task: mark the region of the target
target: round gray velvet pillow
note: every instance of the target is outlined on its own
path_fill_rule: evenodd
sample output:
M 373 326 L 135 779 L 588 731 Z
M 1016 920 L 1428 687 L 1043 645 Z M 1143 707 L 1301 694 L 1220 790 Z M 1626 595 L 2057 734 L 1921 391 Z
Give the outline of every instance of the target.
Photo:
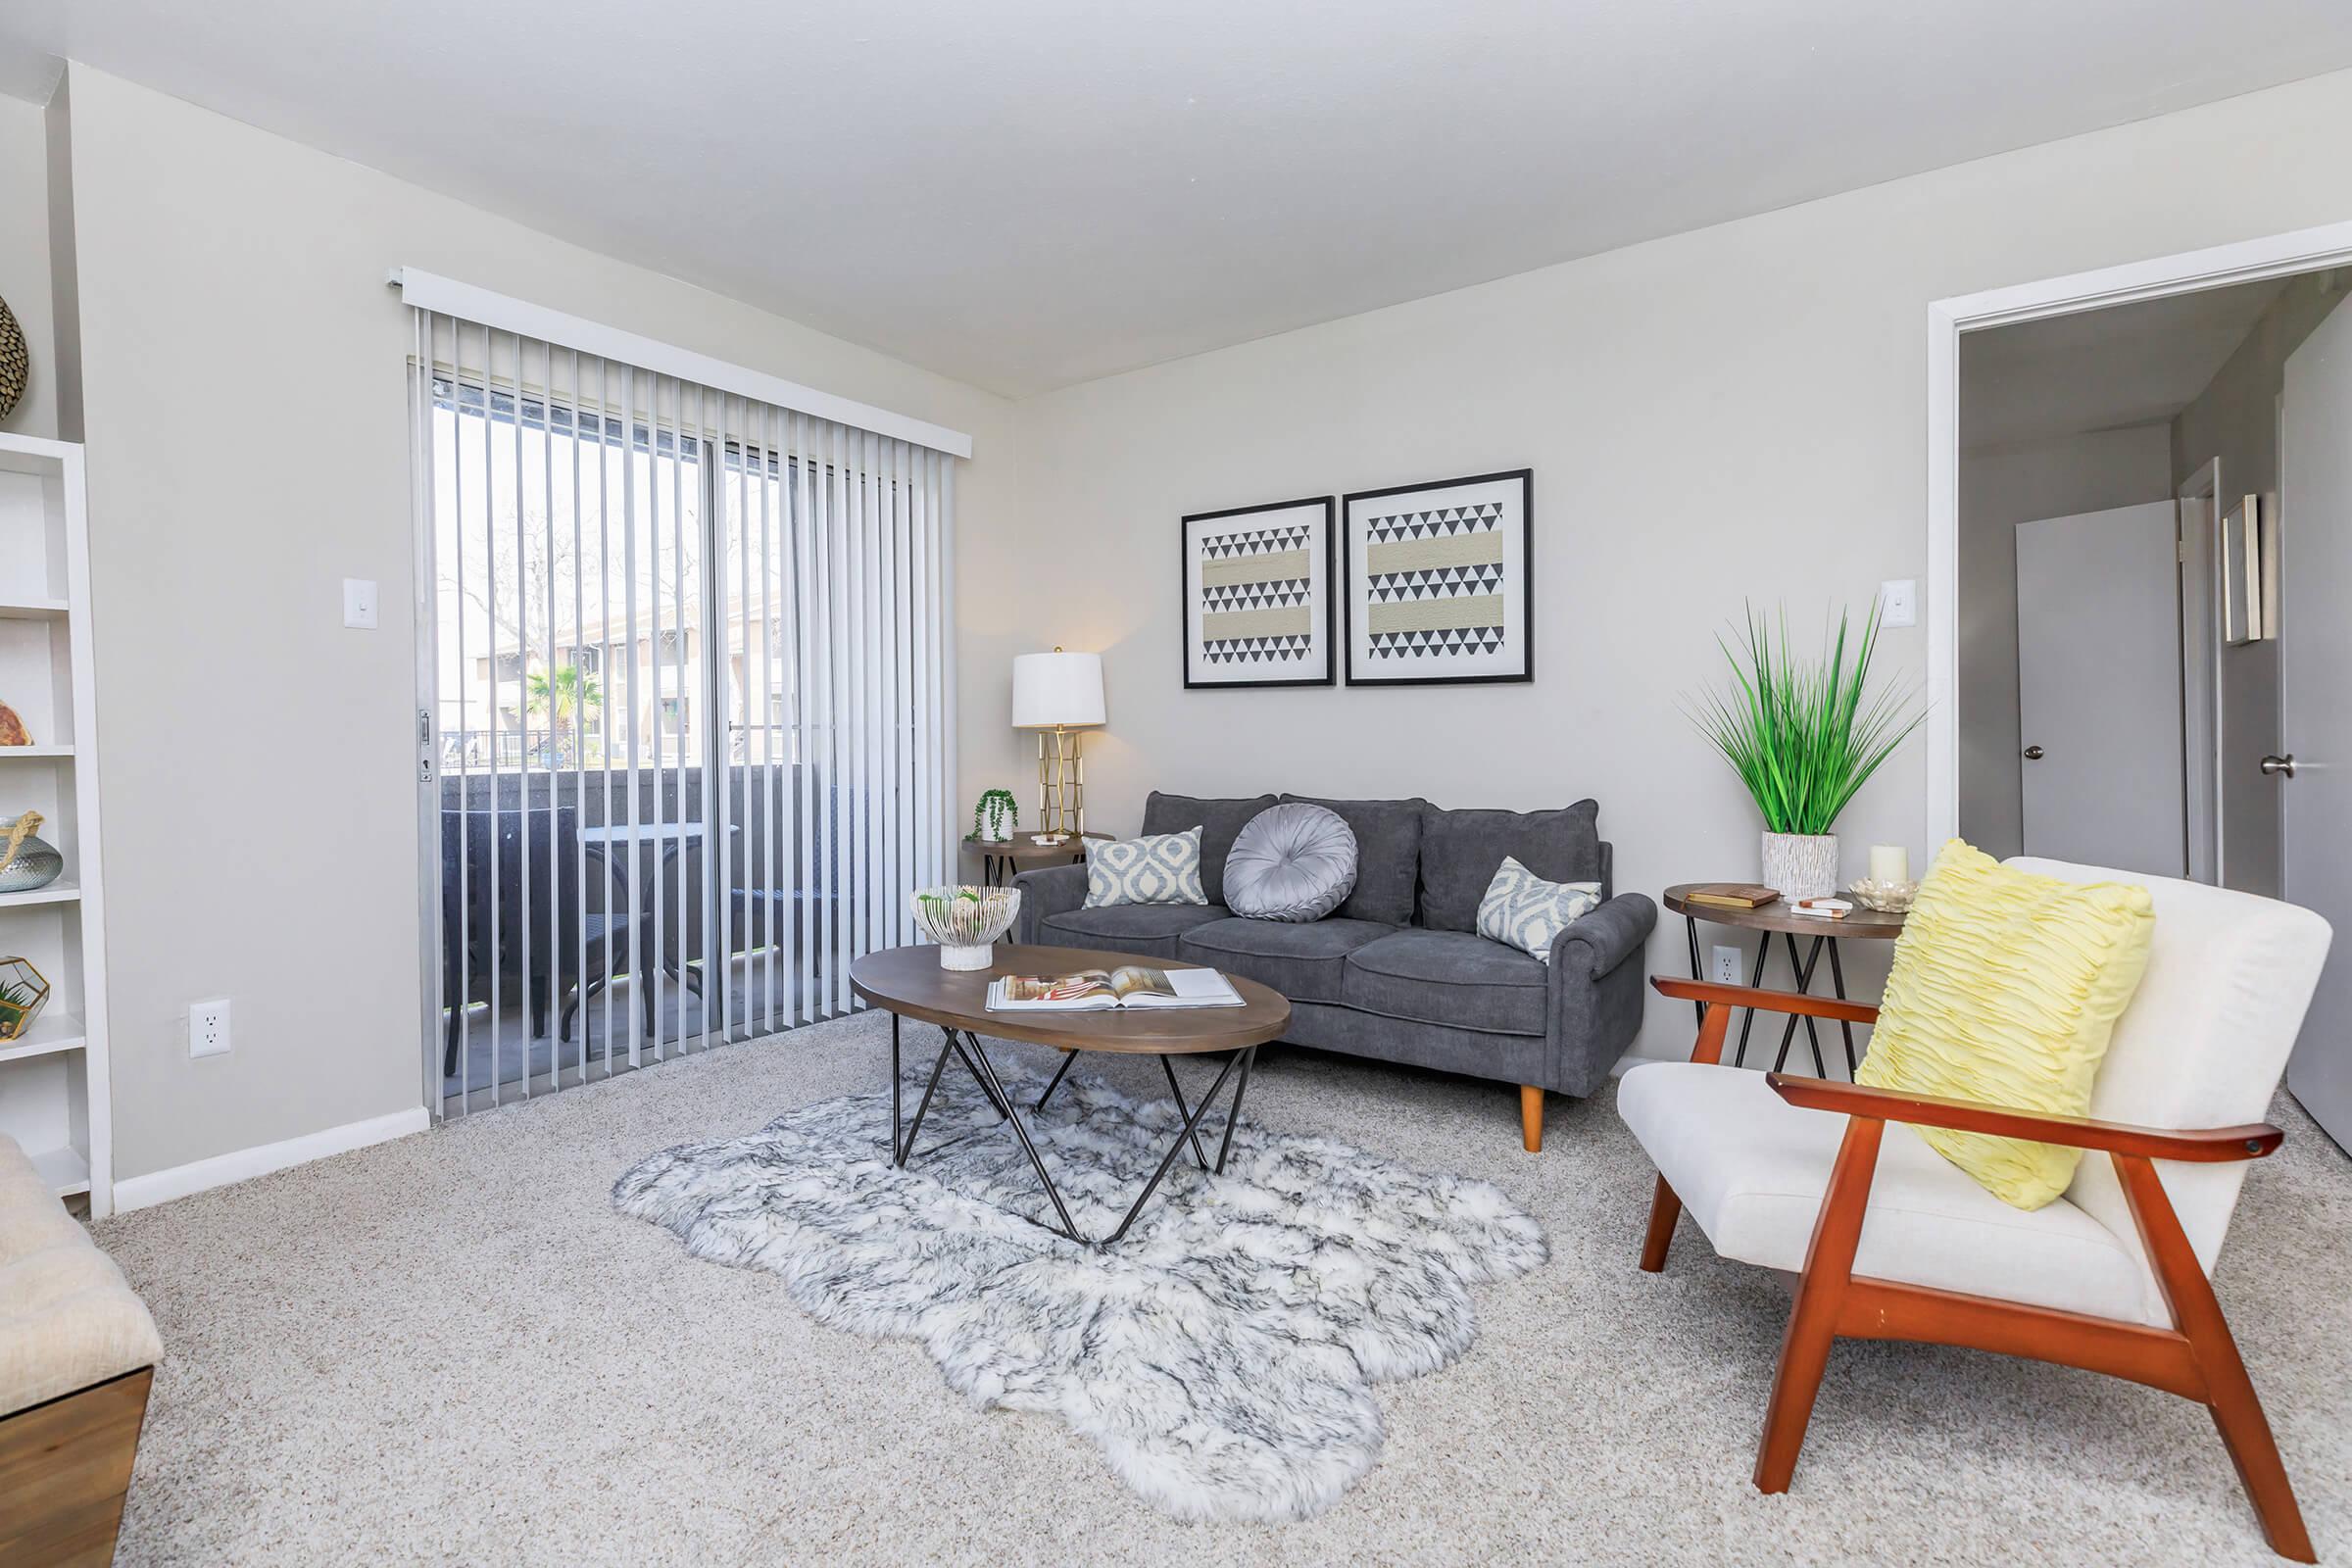
M 1312 922 L 1339 906 L 1352 890 L 1358 869 L 1355 835 L 1343 818 L 1325 807 L 1296 802 L 1273 806 L 1252 817 L 1237 836 L 1224 867 L 1224 901 L 1235 915 L 1289 922 Z

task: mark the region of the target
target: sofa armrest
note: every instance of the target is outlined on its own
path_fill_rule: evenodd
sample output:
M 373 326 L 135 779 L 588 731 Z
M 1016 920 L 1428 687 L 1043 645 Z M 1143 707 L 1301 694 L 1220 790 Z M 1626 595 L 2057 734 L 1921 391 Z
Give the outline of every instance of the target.
M 1048 915 L 1071 911 L 1084 906 L 1088 887 L 1087 866 L 1082 862 L 1046 867 L 1018 873 L 1012 885 L 1023 895 L 1015 930 L 1016 940 L 1023 945 L 1039 945 L 1041 923 Z
M 1564 929 L 1552 941 L 1548 965 L 1546 1026 L 1551 1081 L 1542 1087 L 1586 1097 L 1598 1088 L 1639 1032 L 1643 1012 L 1644 948 L 1656 921 L 1656 906 L 1646 895 L 1625 894 L 1609 900 Z
M 1559 931 L 1550 945 L 1549 962 L 1555 976 L 1570 967 L 1596 981 L 1642 951 L 1656 923 L 1656 906 L 1648 897 L 1639 894 L 1627 894 L 1608 900 Z

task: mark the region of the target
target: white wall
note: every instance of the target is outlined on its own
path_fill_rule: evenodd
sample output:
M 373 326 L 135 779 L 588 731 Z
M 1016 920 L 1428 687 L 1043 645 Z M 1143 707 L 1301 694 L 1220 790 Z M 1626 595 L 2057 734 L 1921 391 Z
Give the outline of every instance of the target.
M 420 1102 L 413 636 L 404 607 L 413 593 L 405 363 L 411 327 L 385 270 L 410 264 L 973 432 L 976 453 L 957 483 L 967 558 L 1011 516 L 1010 407 L 999 399 L 97 73 L 72 71 L 72 155 L 90 485 L 119 1179 L 382 1115 Z M 218 995 L 235 1002 L 235 1049 L 226 1056 L 191 1062 L 183 1043 L 186 1003 Z M 379 579 L 387 612 L 379 632 L 340 626 L 339 579 Z
M 1004 719 L 1009 656 L 1057 643 L 1104 651 L 1110 724 L 1090 743 L 1089 786 L 1095 825 L 1132 829 L 1148 788 L 1428 795 L 1445 804 L 1533 807 L 1597 795 L 1624 889 L 1755 871 L 1757 819 L 1733 779 L 1677 712 L 1681 697 L 1719 668 L 1710 634 L 1752 600 L 1812 623 L 1829 605 L 1862 605 L 1883 578 L 1924 576 L 1925 308 L 1932 299 L 2352 217 L 2352 74 L 2340 74 L 1895 182 L 1069 389 L 1022 404 L 1024 500 L 996 548 L 966 545 L 961 648 L 982 697 L 964 708 L 963 791 L 1025 783 L 1030 765 Z M 1176 518 L 1188 512 L 1525 466 L 1536 468 L 1539 679 L 1526 687 L 1187 692 L 1179 688 Z M 1840 824 L 1849 875 L 1874 840 L 1926 848 L 1924 757 L 1914 741 L 1857 800 Z M 1687 1051 L 1690 1011 L 1653 1003 L 1642 1051 Z M 1921 676 L 1923 632 L 1888 633 L 1887 672 Z M 1684 968 L 1680 923 L 1665 923 L 1648 956 L 1654 970 Z
M 2203 464 L 2218 457 L 2224 511 L 2247 494 L 2261 495 L 2272 506 L 2278 491 L 2277 400 L 2282 389 L 2284 361 L 2343 301 L 2352 276 L 2341 270 L 2296 277 L 2277 298 L 2204 390 L 2170 426 L 2170 461 L 2177 482 L 2183 482 Z M 2281 892 L 2282 782 L 2259 774 L 2259 759 L 2281 750 L 2279 717 L 2281 644 L 2267 640 L 2220 649 L 2223 861 L 2226 884 L 2275 898 Z M 2296 519 L 2325 526 L 2332 519 Z
M 58 432 L 49 243 L 46 198 L 44 109 L 39 105 L 0 94 L 0 295 L 20 323 L 32 360 L 31 372 L 25 393 L 9 416 L 0 419 L 0 431 L 54 438 Z
M 1959 804 L 1961 836 L 1992 856 L 2007 857 L 2023 853 L 2016 535 L 2018 523 L 2170 499 L 2170 426 L 2155 423 L 2111 430 L 2085 432 L 1963 455 L 1959 472 Z

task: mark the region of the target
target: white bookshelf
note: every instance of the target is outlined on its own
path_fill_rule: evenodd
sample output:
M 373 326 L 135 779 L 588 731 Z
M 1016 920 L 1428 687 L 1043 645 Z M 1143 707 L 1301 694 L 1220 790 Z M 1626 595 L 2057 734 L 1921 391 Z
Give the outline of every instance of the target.
M 44 889 L 0 895 L 0 957 L 24 956 L 49 980 L 52 995 L 24 1038 L 0 1042 L 0 1130 L 18 1142 L 62 1198 L 85 1194 L 92 1218 L 112 1212 L 111 1147 L 97 784 L 94 760 L 95 714 L 82 451 L 79 445 L 0 433 L 0 699 L 20 714 L 34 744 L 0 748 L 0 822 L 34 808 L 46 819 L 39 833 L 65 856 L 65 874 Z

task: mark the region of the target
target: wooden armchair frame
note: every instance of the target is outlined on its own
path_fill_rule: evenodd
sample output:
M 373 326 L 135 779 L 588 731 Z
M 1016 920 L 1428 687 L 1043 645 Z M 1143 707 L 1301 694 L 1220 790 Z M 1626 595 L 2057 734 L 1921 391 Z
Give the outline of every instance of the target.
M 2267 1123 L 2180 1132 L 2053 1115 L 1775 1073 L 1766 1080 L 1791 1105 L 1849 1116 L 1809 1243 L 1770 1395 L 1753 1478 L 1758 1491 L 1777 1494 L 1789 1484 L 1832 1347 L 1838 1338 L 1896 1340 L 1966 1347 L 2073 1366 L 2133 1381 L 2204 1403 L 2230 1454 L 2272 1548 L 2304 1563 L 2317 1561 L 2274 1436 L 2211 1287 L 2151 1161 L 2218 1162 L 2264 1157 L 2278 1147 L 2284 1134 Z M 1852 1274 L 1885 1124 L 1890 1121 L 2023 1138 L 2104 1153 L 2113 1161 L 2147 1258 L 2178 1327 L 2166 1329 Z M 1705 1007 L 1692 1060 L 1719 1065 L 1732 1011 L 1739 1006 L 1853 1022 L 1875 1022 L 1876 1006 L 1764 990 L 1655 977 L 1651 983 L 1663 995 Z M 1660 1175 L 1640 1264 L 1647 1272 L 1662 1270 L 1683 1203 Z

